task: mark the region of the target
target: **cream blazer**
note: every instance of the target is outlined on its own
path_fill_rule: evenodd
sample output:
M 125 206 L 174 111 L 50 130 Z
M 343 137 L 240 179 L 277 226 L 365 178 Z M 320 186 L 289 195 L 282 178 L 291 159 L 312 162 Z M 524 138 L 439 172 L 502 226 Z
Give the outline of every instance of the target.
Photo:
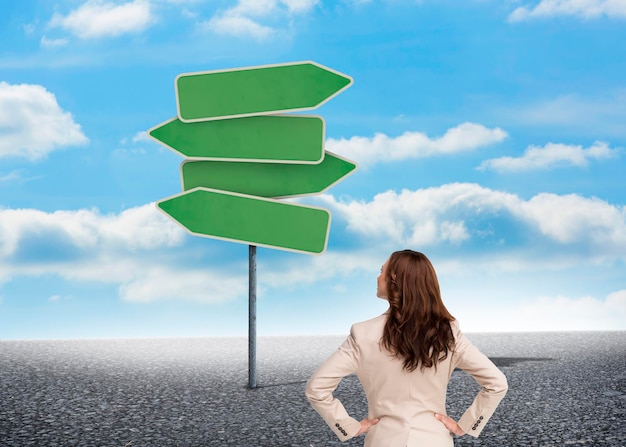
M 376 318 L 353 325 L 349 337 L 317 370 L 307 382 L 305 394 L 314 409 L 318 412 L 341 441 L 353 438 L 360 428 L 360 422 L 349 415 L 340 401 L 334 397 L 333 393 L 343 377 L 356 373 L 364 389 L 368 403 L 368 419 L 381 418 L 378 423 L 370 428 L 365 437 L 365 447 L 453 447 L 453 435 L 434 417 L 434 413 L 446 414 L 446 393 L 449 380 L 454 369 L 458 367 L 470 374 L 481 387 L 475 398 L 458 422 L 462 429 L 471 436 L 478 436 L 504 396 L 508 388 L 507 381 L 503 373 L 462 334 L 456 321 L 451 323 L 456 345 L 454 351 L 434 368 L 409 372 L 403 370 L 403 362 L 378 346 L 387 316 L 384 314 Z

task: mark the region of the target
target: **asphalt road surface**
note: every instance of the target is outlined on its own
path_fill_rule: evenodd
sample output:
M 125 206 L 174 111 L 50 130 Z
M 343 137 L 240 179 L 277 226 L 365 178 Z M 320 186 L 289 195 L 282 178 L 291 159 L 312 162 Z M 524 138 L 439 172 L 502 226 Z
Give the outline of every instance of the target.
M 245 338 L 144 339 L 122 340 L 0 341 L 0 446 L 88 447 L 295 446 L 300 447 L 361 446 L 363 437 L 340 443 L 304 398 L 305 382 L 318 365 L 343 341 L 343 337 L 260 337 L 258 341 L 258 389 L 247 389 L 247 342 Z M 468 334 L 469 338 L 502 369 L 509 381 L 509 392 L 479 438 L 462 437 L 455 440 L 456 446 L 512 447 L 535 446 L 626 446 L 626 332 L 581 332 L 577 333 Z M 448 413 L 458 418 L 473 399 L 478 387 L 466 373 L 454 371 L 448 394 Z M 350 376 L 342 382 L 336 394 L 355 418 L 366 416 L 366 399 L 356 377 Z

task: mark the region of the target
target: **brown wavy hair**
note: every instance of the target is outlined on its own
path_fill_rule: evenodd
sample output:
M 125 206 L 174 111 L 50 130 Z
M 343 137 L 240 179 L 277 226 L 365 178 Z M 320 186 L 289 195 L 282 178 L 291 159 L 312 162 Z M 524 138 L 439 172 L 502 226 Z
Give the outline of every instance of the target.
M 403 368 L 408 371 L 414 371 L 419 366 L 421 370 L 432 367 L 436 367 L 438 362 L 445 359 L 454 348 L 454 338 L 450 323 L 454 318 L 448 311 L 442 301 L 436 272 L 428 258 L 422 253 L 410 250 L 393 252 L 386 265 L 387 298 L 390 306 L 380 345 L 404 361 Z

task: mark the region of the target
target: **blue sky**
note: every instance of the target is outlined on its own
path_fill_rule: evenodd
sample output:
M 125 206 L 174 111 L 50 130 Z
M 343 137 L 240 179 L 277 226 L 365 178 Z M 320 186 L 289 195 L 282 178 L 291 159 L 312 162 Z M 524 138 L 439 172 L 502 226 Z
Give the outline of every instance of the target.
M 427 254 L 438 272 L 445 303 L 466 331 L 626 330 L 626 44 L 626 2 L 605 0 L 370 0 L 261 0 L 257 1 L 127 0 L 15 0 L 0 4 L 0 335 L 1 339 L 247 335 L 247 245 L 191 236 L 157 210 L 154 202 L 180 192 L 179 165 L 183 158 L 146 137 L 147 130 L 177 114 L 173 79 L 181 73 L 311 60 L 353 77 L 354 85 L 315 111 L 326 120 L 326 149 L 359 163 L 359 170 L 321 195 L 297 200 L 331 210 L 332 224 L 326 253 L 315 256 L 258 248 L 258 335 L 345 334 L 353 323 L 383 313 L 386 304 L 375 297 L 377 271 L 392 251 L 409 247 Z

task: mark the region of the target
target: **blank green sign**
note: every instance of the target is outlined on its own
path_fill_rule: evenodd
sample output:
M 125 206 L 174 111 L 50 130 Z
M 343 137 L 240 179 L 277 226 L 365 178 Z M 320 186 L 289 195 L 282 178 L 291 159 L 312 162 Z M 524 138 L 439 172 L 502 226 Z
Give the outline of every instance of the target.
M 184 190 L 202 187 L 229 191 L 265 197 L 283 197 L 316 194 L 325 190 L 345 177 L 356 169 L 356 164 L 328 152 L 320 164 L 296 164 L 202 161 L 187 161 L 182 163 L 181 170 Z
M 330 214 L 327 210 L 231 193 L 201 188 L 197 188 L 161 201 L 156 205 L 193 234 L 249 244 L 309 253 L 322 253 L 325 249 L 330 223 Z
M 352 78 L 312 62 L 304 62 L 282 65 L 244 68 L 232 70 L 182 74 L 177 77 L 175 83 L 179 118 L 184 122 L 208 120 L 231 117 L 265 114 L 286 111 L 314 109 L 352 84 Z
M 196 158 L 238 160 L 277 161 L 296 163 L 317 163 L 323 158 L 324 122 L 321 117 L 313 116 L 281 115 L 279 116 L 259 116 L 189 123 L 185 123 L 176 118 L 163 123 L 149 131 L 149 135 L 185 157 Z

